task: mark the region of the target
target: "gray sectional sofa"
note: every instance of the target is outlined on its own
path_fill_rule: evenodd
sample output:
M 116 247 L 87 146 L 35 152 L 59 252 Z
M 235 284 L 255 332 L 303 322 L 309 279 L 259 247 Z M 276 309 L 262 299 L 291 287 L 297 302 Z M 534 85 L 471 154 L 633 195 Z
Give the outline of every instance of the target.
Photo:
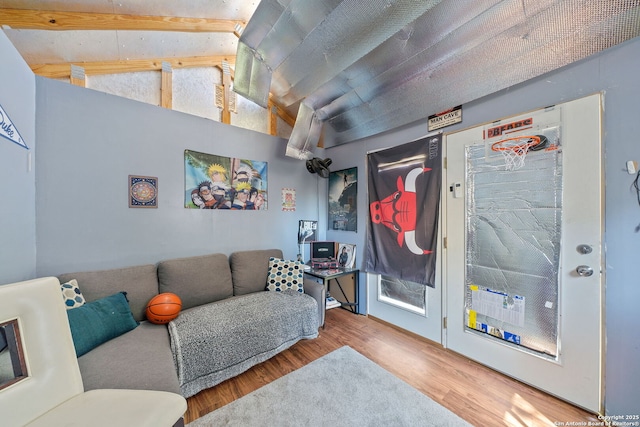
M 229 256 L 218 254 L 166 260 L 159 263 L 107 270 L 62 274 L 58 278 L 62 284 L 74 278 L 88 303 L 122 291 L 126 292 L 133 318 L 141 323 L 132 330 L 102 344 L 78 358 L 85 390 L 104 388 L 157 390 L 178 393 L 188 397 L 238 374 L 282 351 L 301 339 L 316 338 L 319 328 L 324 322 L 324 287 L 312 281 L 304 281 L 304 293 L 292 291 L 279 292 L 265 291 L 270 257 L 283 258 L 279 249 L 235 252 Z M 173 292 L 181 298 L 183 306 L 179 317 L 167 325 L 152 324 L 145 319 L 146 305 L 153 296 L 164 292 Z

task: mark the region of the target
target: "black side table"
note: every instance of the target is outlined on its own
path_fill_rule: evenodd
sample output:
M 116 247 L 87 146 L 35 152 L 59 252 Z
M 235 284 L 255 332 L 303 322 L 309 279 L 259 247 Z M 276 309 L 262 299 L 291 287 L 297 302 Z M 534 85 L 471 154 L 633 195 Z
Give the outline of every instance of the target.
M 313 269 L 305 270 L 304 274 L 309 279 L 313 280 L 318 283 L 322 283 L 325 289 L 325 294 L 330 291 L 331 281 L 334 279 L 340 291 L 342 297 L 341 299 L 339 294 L 336 299 L 341 303 L 341 308 L 351 311 L 353 313 L 357 313 L 359 281 L 359 270 L 350 268 L 340 268 L 336 269 Z M 345 276 L 353 276 L 354 289 L 353 300 L 350 300 L 342 285 L 339 280 L 341 278 L 345 278 Z

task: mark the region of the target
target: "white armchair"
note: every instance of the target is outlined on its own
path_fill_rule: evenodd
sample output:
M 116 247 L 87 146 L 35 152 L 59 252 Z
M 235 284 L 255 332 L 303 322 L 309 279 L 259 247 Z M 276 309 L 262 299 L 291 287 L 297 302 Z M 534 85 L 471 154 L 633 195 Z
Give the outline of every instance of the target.
M 187 408 L 186 400 L 181 395 L 160 391 L 138 390 L 93 390 L 85 393 L 65 309 L 62 303 L 59 281 L 55 278 L 43 278 L 0 286 L 0 325 L 9 322 L 18 325 L 19 336 L 16 343 L 23 355 L 24 376 L 16 380 L 0 382 L 0 425 L 9 427 L 20 426 L 44 426 L 48 427 L 67 426 L 165 426 L 182 425 L 182 418 Z

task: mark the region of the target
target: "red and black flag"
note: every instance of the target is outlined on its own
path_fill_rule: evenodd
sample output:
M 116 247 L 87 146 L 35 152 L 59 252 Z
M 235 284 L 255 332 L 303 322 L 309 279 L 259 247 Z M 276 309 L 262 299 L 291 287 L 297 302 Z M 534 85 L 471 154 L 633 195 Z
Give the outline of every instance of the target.
M 369 213 L 366 259 L 366 271 L 374 273 L 383 274 L 396 278 L 435 287 L 436 254 L 439 206 L 441 185 L 441 135 L 436 135 L 384 150 L 368 154 L 368 179 Z

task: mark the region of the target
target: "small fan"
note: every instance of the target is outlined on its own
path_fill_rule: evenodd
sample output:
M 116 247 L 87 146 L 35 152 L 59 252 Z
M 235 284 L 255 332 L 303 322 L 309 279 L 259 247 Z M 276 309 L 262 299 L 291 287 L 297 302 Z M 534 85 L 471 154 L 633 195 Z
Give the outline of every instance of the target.
M 328 178 L 330 173 L 329 167 L 333 161 L 330 158 L 322 159 L 315 157 L 306 161 L 306 167 L 309 172 L 318 174 L 321 178 Z

